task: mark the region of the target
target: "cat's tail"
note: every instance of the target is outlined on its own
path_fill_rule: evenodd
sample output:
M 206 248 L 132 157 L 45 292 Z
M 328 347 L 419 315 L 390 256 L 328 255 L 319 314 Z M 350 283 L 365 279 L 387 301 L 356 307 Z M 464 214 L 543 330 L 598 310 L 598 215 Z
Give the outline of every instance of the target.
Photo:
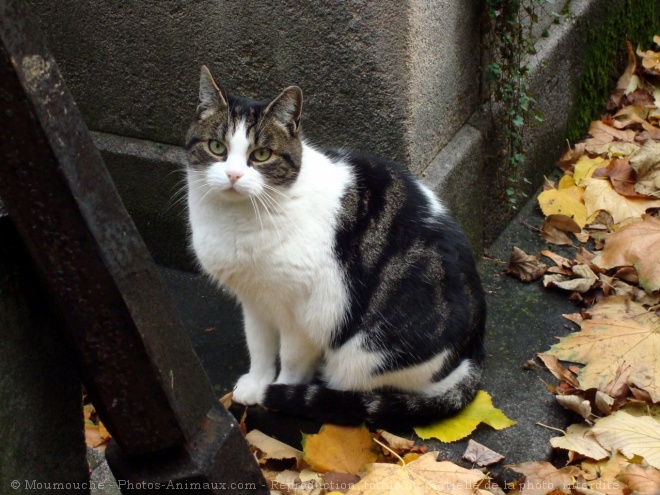
M 262 405 L 268 409 L 297 416 L 302 416 L 324 424 L 328 423 L 357 426 L 366 422 L 370 426 L 388 429 L 399 429 L 425 425 L 458 412 L 470 403 L 476 394 L 477 388 L 475 382 L 468 382 L 456 386 L 442 395 L 432 396 L 404 393 L 386 390 L 371 392 L 342 391 L 329 388 L 322 384 L 305 384 L 293 385 L 273 384 L 268 387 Z

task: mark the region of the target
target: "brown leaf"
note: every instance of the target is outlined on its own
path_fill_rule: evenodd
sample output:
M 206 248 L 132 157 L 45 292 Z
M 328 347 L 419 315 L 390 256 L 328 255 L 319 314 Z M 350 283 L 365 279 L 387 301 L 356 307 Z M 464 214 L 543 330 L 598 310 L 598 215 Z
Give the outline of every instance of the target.
M 225 409 L 229 409 L 231 407 L 232 403 L 233 396 L 233 392 L 229 392 L 219 399 L 219 401 Z
M 637 464 L 630 464 L 617 479 L 618 479 L 632 488 L 635 495 L 658 495 L 660 492 L 660 472 L 656 469 L 650 466 L 641 466 Z
M 526 254 L 524 251 L 514 246 L 510 258 L 506 273 L 516 277 L 525 282 L 530 282 L 536 280 L 542 276 L 547 269 L 547 265 L 541 261 L 535 256 Z
M 462 457 L 470 462 L 477 464 L 479 466 L 487 466 L 501 461 L 505 458 L 500 454 L 475 441 L 470 439 L 466 450 Z
M 255 429 L 249 432 L 246 436 L 248 443 L 259 451 L 258 456 L 259 462 L 263 464 L 268 460 L 279 460 L 292 459 L 298 461 L 302 454 L 302 452 Z
M 633 189 L 640 194 L 657 198 L 660 197 L 660 142 L 650 139 L 643 145 L 640 151 L 633 156 L 630 160 L 630 165 L 636 171 L 637 181 Z
M 575 277 L 567 280 L 558 278 L 564 276 L 548 275 L 544 276 L 544 286 L 555 286 L 564 289 L 564 290 L 575 291 L 582 293 L 587 292 L 599 283 L 599 279 L 593 271 L 588 265 L 574 265 L 572 271 L 574 276 Z
M 635 132 L 631 130 L 620 130 L 610 126 L 599 120 L 600 121 L 593 121 L 590 126 L 588 132 L 593 137 L 584 142 L 589 146 L 607 144 L 615 140 L 634 143 L 635 136 Z
M 541 236 L 548 242 L 560 245 L 573 245 L 573 243 L 565 232 L 570 232 L 578 235 L 582 230 L 578 224 L 569 216 L 561 214 L 553 214 L 546 217 L 543 225 L 541 228 Z
M 450 486 L 452 495 L 474 495 L 479 484 L 487 480 L 486 476 L 476 469 L 472 470 L 465 469 L 447 461 L 436 462 L 437 452 L 430 452 L 403 467 L 392 464 L 375 463 L 370 465 L 367 475 L 352 488 L 348 491 L 348 495 L 406 495 L 410 494 L 421 495 L 425 493 L 447 493 Z
M 346 493 L 357 483 L 361 480 L 359 476 L 345 473 L 330 472 L 323 475 L 323 481 L 327 489 L 329 489 L 335 492 Z
M 582 394 L 576 394 L 574 395 L 557 395 L 556 398 L 557 402 L 565 408 L 576 413 L 586 419 L 590 417 L 592 413 L 591 405 L 589 401 L 585 399 Z
M 618 401 L 623 401 L 627 397 L 629 390 L 629 380 L 632 372 L 632 368 L 629 364 L 623 363 L 617 370 L 614 377 L 603 387 L 603 392 L 604 392 Z
M 575 263 L 570 260 L 555 253 L 549 250 L 543 250 L 539 253 L 550 259 L 558 266 L 562 268 L 566 268 L 570 269 Z
M 621 129 L 633 125 L 638 125 L 641 121 L 645 121 L 648 117 L 649 111 L 646 107 L 630 105 L 619 110 L 614 116 L 614 127 Z
M 654 401 L 660 401 L 660 369 L 657 349 L 660 349 L 660 335 L 657 330 L 660 326 L 660 317 L 622 296 L 611 296 L 604 299 L 588 311 L 592 318 L 582 322 L 582 330 L 564 337 L 547 352 L 561 360 L 585 364 L 577 377 L 582 389 L 597 388 L 615 396 L 615 394 L 607 391 L 606 386 L 616 375 L 618 370 L 624 363 L 630 365 L 632 369 L 629 382 L 650 393 Z
M 622 159 L 613 159 L 607 167 L 596 170 L 593 175 L 594 178 L 606 177 L 610 179 L 612 185 L 617 193 L 629 197 L 640 197 L 640 194 L 635 191 L 634 187 L 636 180 L 636 175 L 634 170 L 630 165 L 628 158 Z
M 609 237 L 602 252 L 594 260 L 595 264 L 606 269 L 624 266 L 634 266 L 639 276 L 639 283 L 646 291 L 650 293 L 660 289 L 660 218 L 646 216 L 642 221 L 624 227 Z
M 546 495 L 550 493 L 554 490 L 566 490 L 557 493 L 569 493 L 569 488 L 574 482 L 576 476 L 587 474 L 575 466 L 567 466 L 561 469 L 558 469 L 548 462 L 525 462 L 521 464 L 506 466 L 525 475 L 526 479 L 522 486 L 524 486 L 520 493 L 526 495 Z
M 560 380 L 566 381 L 571 385 L 577 388 L 579 387 L 578 382 L 574 374 L 569 371 L 568 369 L 564 368 L 557 358 L 553 356 L 545 354 L 537 354 L 540 360 L 544 363 L 547 368 L 554 376 Z

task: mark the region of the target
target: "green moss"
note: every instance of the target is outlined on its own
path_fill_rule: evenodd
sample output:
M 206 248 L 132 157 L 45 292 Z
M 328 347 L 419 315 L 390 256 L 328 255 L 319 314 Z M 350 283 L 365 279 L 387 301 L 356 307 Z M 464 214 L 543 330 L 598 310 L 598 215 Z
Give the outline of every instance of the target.
M 630 40 L 635 48 L 640 44 L 645 50 L 650 47 L 653 35 L 660 34 L 660 3 L 656 0 L 626 0 L 608 5 L 606 14 L 603 18 L 604 22 L 587 25 L 586 42 L 590 48 L 585 69 L 580 81 L 574 110 L 569 120 L 568 139 L 573 142 L 586 132 L 591 121 L 597 119 L 604 110 L 608 95 L 615 86 L 617 79 L 624 70 L 627 59 L 625 41 Z

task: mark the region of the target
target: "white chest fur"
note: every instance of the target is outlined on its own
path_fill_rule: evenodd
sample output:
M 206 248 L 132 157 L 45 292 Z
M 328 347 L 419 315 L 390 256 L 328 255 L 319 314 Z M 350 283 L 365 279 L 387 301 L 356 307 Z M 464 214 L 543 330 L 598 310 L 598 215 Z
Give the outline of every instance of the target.
M 281 191 L 264 190 L 268 195 L 249 199 L 228 201 L 222 192 L 216 192 L 200 185 L 204 182 L 197 176 L 204 172 L 189 170 L 189 211 L 194 249 L 203 269 L 235 294 L 240 302 L 256 309 L 276 327 L 296 327 L 307 334 L 319 347 L 324 348 L 345 311 L 348 298 L 341 271 L 333 252 L 335 230 L 341 197 L 352 178 L 347 167 L 330 161 L 327 157 L 305 145 L 300 175 L 292 187 Z

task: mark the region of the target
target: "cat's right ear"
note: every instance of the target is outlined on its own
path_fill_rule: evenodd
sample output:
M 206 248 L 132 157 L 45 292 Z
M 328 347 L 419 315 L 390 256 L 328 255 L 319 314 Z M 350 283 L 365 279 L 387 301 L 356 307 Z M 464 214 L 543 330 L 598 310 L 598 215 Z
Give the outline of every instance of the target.
M 204 64 L 201 68 L 198 105 L 197 104 L 196 117 L 199 120 L 203 120 L 209 117 L 218 111 L 227 108 L 227 98 L 225 92 L 217 86 L 208 68 Z

